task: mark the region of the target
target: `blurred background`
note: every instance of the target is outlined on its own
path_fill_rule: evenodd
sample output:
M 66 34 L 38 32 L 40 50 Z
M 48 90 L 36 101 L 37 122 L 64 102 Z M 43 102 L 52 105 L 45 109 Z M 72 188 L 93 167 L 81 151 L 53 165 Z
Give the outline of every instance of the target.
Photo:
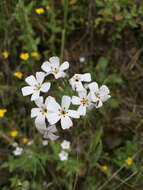
M 117 190 L 143 190 L 143 70 L 143 1 L 139 0 L 47 0 L 1 0 L 0 3 L 0 190 Z M 54 142 L 44 143 L 42 135 L 35 129 L 34 120 L 30 118 L 31 109 L 36 106 L 30 101 L 30 97 L 22 97 L 21 88 L 26 84 L 24 80 L 29 75 L 35 75 L 35 72 L 40 71 L 42 63 L 46 60 L 53 56 L 58 56 L 64 61 L 69 61 L 70 65 L 67 76 L 72 77 L 74 73 L 83 73 L 87 72 L 91 73 L 92 81 L 97 81 L 100 85 L 104 84 L 108 86 L 111 92 L 111 96 L 110 100 L 106 102 L 102 108 L 91 110 L 84 118 L 74 121 L 74 126 L 69 130 L 63 131 L 59 125 L 57 125 L 59 139 Z M 48 94 L 55 97 L 60 102 L 62 95 L 72 95 L 71 87 L 65 84 L 65 79 L 56 80 L 50 76 L 49 81 L 53 82 L 52 88 Z M 69 151 L 69 157 L 67 161 L 61 161 L 58 155 L 61 150 L 60 144 L 63 139 L 71 141 L 71 147 Z M 16 156 L 14 152 L 17 146 L 21 148 Z

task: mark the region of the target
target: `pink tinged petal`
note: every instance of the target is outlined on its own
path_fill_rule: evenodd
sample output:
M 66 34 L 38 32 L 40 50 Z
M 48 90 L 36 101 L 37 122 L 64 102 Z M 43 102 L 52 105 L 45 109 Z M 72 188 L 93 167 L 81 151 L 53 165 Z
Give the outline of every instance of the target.
M 37 129 L 40 133 L 43 133 L 44 130 L 46 130 L 46 123 L 45 122 L 41 123 L 38 122 L 37 124 L 37 121 L 35 121 L 35 125 Z
M 68 129 L 73 126 L 72 120 L 67 116 L 63 117 L 61 119 L 61 125 L 62 129 Z
M 36 100 L 35 101 L 35 105 L 36 103 L 37 107 L 42 107 L 43 105 L 43 97 L 41 96 Z
M 95 82 L 93 82 L 88 85 L 90 91 L 96 92 L 100 89 L 98 89 L 98 84 Z
M 75 105 L 80 105 L 81 103 L 81 98 L 80 98 L 76 96 L 72 96 L 72 104 Z
M 54 67 L 58 67 L 60 62 L 60 61 L 59 57 L 54 56 L 49 59 L 49 60 L 52 66 L 53 65 Z
M 52 100 L 48 103 L 47 108 L 47 110 L 50 112 L 58 112 L 61 108 L 59 104 L 54 100 Z
M 50 88 L 51 84 L 52 83 L 46 82 L 42 84 L 40 90 L 40 91 L 44 92 L 48 92 Z
M 52 70 L 51 69 L 51 63 L 50 63 L 47 61 L 43 63 L 41 67 L 42 70 L 50 74 Z
M 81 77 L 81 81 L 90 82 L 91 80 L 91 74 L 89 73 L 84 73 L 86 74 L 81 74 L 80 77 Z
M 108 100 L 108 99 L 112 97 L 109 95 L 103 95 L 105 96 L 101 96 L 100 98 L 102 102 L 104 102 Z
M 61 78 L 67 77 L 65 76 L 67 75 L 63 72 L 58 72 L 58 73 L 54 75 L 56 79 Z
M 31 86 L 36 86 L 34 85 L 38 84 L 36 78 L 32 75 L 31 75 L 25 79 L 26 83 L 30 85 Z
M 38 90 L 39 91 L 34 91 L 31 97 L 31 101 L 34 101 L 38 99 L 39 97 L 40 91 Z
M 58 131 L 57 130 L 57 129 L 55 125 L 52 125 L 47 128 L 49 132 L 53 133 Z
M 86 112 L 86 106 L 80 105 L 77 111 L 79 115 L 85 116 Z
M 61 63 L 60 70 L 61 71 L 63 71 L 69 68 L 69 63 L 67 61 L 65 62 L 62 64 Z
M 62 98 L 62 102 L 61 107 L 66 109 L 66 111 L 69 107 L 71 103 L 71 98 L 68 96 L 63 96 Z
M 41 85 L 44 80 L 45 76 L 45 73 L 43 72 L 36 72 L 36 74 L 37 82 Z
M 110 93 L 109 89 L 106 85 L 102 85 L 99 90 L 101 95 L 106 95 Z
M 32 94 L 34 91 L 33 87 L 27 86 L 25 87 L 24 87 L 21 89 L 22 91 L 23 96 L 26 96 Z
M 102 107 L 103 104 L 101 100 L 98 100 L 95 105 L 96 108 L 98 108 Z
M 40 108 L 33 108 L 31 111 L 31 118 L 33 118 L 39 115 L 40 113 Z
M 72 118 L 79 118 L 80 116 L 78 112 L 74 110 L 68 110 L 68 116 L 70 116 Z
M 60 136 L 57 136 L 51 133 L 49 133 L 48 136 L 49 139 L 53 141 L 57 140 L 59 137 Z
M 56 113 L 53 113 L 49 115 L 48 118 L 48 122 L 52 125 L 56 123 L 60 120 L 61 117 Z

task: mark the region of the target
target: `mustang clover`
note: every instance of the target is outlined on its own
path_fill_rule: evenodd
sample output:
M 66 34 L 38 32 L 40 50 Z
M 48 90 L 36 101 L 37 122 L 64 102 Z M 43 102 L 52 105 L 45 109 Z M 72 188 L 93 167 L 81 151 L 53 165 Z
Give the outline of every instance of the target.
M 45 76 L 46 75 L 42 72 L 36 72 L 36 78 L 32 75 L 26 78 L 25 80 L 27 84 L 28 84 L 30 85 L 22 88 L 22 92 L 23 96 L 26 96 L 32 94 L 31 99 L 31 101 L 38 99 L 40 94 L 40 90 L 42 92 L 48 92 L 50 88 L 51 85 L 50 82 L 47 82 L 43 83 Z
M 44 139 L 49 139 L 43 141 L 43 145 L 47 145 L 49 140 L 55 141 L 60 137 L 53 133 L 57 132 L 56 123 L 60 122 L 62 129 L 68 129 L 73 126 L 72 118 L 78 119 L 81 116 L 85 116 L 88 110 L 90 110 L 94 107 L 99 109 L 103 104 L 106 101 L 111 97 L 109 88 L 105 85 L 103 85 L 99 88 L 97 82 L 91 82 L 91 77 L 90 73 L 80 74 L 74 74 L 72 78 L 69 81 L 72 88 L 78 94 L 71 97 L 67 96 L 62 96 L 61 105 L 57 102 L 55 98 L 51 96 L 46 97 L 45 100 L 41 95 L 40 97 L 40 92 L 48 92 L 51 86 L 51 82 L 44 82 L 44 80 L 48 75 L 53 74 L 56 79 L 67 77 L 65 72 L 69 67 L 69 63 L 66 61 L 60 65 L 60 59 L 56 56 L 49 58 L 49 61 L 45 61 L 40 68 L 45 72 L 36 72 L 36 77 L 32 75 L 28 76 L 25 80 L 28 86 L 22 88 L 22 92 L 23 96 L 31 95 L 31 101 L 34 101 L 37 107 L 31 109 L 31 118 L 35 118 L 35 125 L 38 131 L 42 134 Z M 59 154 L 60 159 L 63 161 L 68 159 L 68 152 L 64 151 L 65 150 L 69 151 L 70 147 L 70 142 L 65 140 L 61 144 L 62 150 Z M 14 155 L 20 155 L 23 149 L 17 147 L 15 151 L 13 151 Z M 71 103 L 78 106 L 77 110 L 69 109 Z M 48 127 L 46 126 L 49 122 Z

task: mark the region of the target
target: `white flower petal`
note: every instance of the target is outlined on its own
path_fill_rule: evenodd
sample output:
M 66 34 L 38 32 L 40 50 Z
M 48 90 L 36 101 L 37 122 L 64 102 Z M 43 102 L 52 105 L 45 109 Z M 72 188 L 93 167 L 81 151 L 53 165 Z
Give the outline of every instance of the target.
M 36 78 L 32 75 L 29 76 L 25 79 L 26 83 L 30 85 L 30 86 L 34 86 L 38 83 L 37 82 Z
M 67 62 L 63 62 L 65 63 L 61 64 L 60 69 L 60 71 L 63 71 L 69 68 L 69 62 L 65 61 Z
M 33 118 L 39 115 L 40 113 L 40 108 L 32 108 L 31 113 L 31 118 Z
M 37 122 L 39 123 L 35 122 L 35 125 L 37 129 L 40 133 L 44 134 L 44 130 L 46 130 L 46 123 L 44 122 L 45 123 L 41 123 Z
M 78 94 L 80 98 L 86 98 L 87 96 L 87 91 L 84 87 L 82 91 L 78 91 Z
M 80 115 L 85 116 L 86 112 L 86 106 L 80 105 L 77 111 L 79 114 Z
M 60 61 L 59 57 L 54 56 L 49 59 L 49 60 L 51 64 L 52 65 L 54 66 L 52 67 L 58 67 L 60 62 Z
M 50 74 L 52 70 L 51 69 L 51 63 L 50 63 L 47 61 L 46 61 L 42 64 L 41 68 L 42 70 L 49 74 Z
M 61 78 L 63 78 L 67 75 L 63 72 L 58 72 L 58 73 L 54 75 L 56 79 Z
M 36 74 L 37 82 L 41 85 L 44 80 L 45 76 L 45 73 L 43 72 L 36 72 Z
M 91 99 L 93 102 L 97 102 L 99 99 L 95 94 L 95 93 L 91 91 L 89 94 Z
M 48 122 L 52 125 L 56 123 L 60 120 L 61 117 L 56 113 L 53 113 L 49 115 L 48 118 Z
M 35 90 L 32 95 L 31 97 L 31 101 L 34 101 L 39 98 L 40 91 L 39 90 L 37 91 Z
M 68 96 L 63 96 L 62 98 L 62 102 L 61 107 L 66 109 L 66 111 L 69 107 L 71 103 L 71 98 Z
M 36 100 L 35 101 L 35 105 L 36 103 L 37 107 L 42 107 L 43 105 L 43 97 L 41 96 Z
M 90 91 L 97 92 L 98 90 L 98 84 L 95 82 L 93 82 L 89 84 L 88 87 Z
M 49 101 L 49 103 L 47 105 L 47 110 L 50 112 L 58 112 L 59 110 L 60 109 L 61 109 L 60 105 L 54 100 L 53 100 Z
M 40 91 L 44 92 L 48 92 L 50 88 L 51 84 L 50 82 L 46 82 L 42 84 L 40 90 Z
M 80 105 L 81 103 L 81 98 L 80 98 L 76 96 L 72 96 L 72 104 L 75 105 Z
M 68 153 L 64 151 L 61 151 L 59 154 L 60 160 L 63 161 L 68 159 Z
M 27 87 L 23 87 L 22 90 L 21 88 L 23 96 L 26 96 L 32 94 L 34 91 L 33 87 L 29 86 L 25 86 Z
M 102 102 L 104 102 L 108 100 L 108 99 L 112 97 L 110 95 L 106 95 L 102 96 L 102 94 L 100 97 Z
M 86 74 L 81 74 L 80 76 L 82 81 L 89 82 L 91 81 L 91 74 L 89 73 L 84 73 Z
M 99 90 L 101 95 L 106 95 L 110 93 L 109 89 L 106 85 L 102 85 Z
M 48 96 L 45 100 L 45 104 L 46 106 L 51 102 L 49 101 L 54 100 L 55 102 L 55 100 L 52 96 Z
M 79 118 L 80 116 L 77 111 L 73 110 L 68 110 L 68 116 L 69 116 L 73 118 Z
M 75 90 L 78 91 L 83 91 L 84 89 L 84 88 L 81 82 L 76 82 L 75 86 Z
M 61 119 L 61 125 L 62 129 L 68 129 L 73 126 L 72 120 L 67 116 L 63 117 Z
M 35 120 L 35 124 L 38 125 L 44 125 L 45 123 L 45 115 L 41 114 L 37 116 Z

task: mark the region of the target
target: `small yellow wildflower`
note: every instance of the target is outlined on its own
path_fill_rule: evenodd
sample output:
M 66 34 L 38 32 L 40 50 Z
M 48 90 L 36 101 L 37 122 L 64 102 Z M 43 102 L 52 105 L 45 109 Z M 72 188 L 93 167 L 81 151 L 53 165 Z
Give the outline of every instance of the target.
M 48 4 L 46 7 L 46 10 L 50 10 L 50 6 Z
M 96 24 L 94 25 L 98 25 L 99 24 L 99 20 L 95 19 L 94 23 Z
M 132 158 L 130 157 L 128 157 L 125 161 L 129 167 L 132 163 Z
M 12 137 L 16 137 L 18 135 L 18 131 L 16 130 L 12 131 L 11 130 L 11 135 Z
M 39 55 L 38 54 L 37 52 L 33 52 L 32 51 L 31 56 L 35 57 Z
M 39 8 L 35 9 L 35 12 L 38 14 L 40 14 L 44 13 L 44 9 L 42 8 Z
M 143 124 L 143 119 L 141 121 Z
M 20 56 L 21 59 L 26 60 L 29 58 L 29 54 L 27 53 L 21 53 Z
M 6 59 L 8 58 L 8 52 L 6 51 L 5 50 L 2 54 L 5 60 Z
M 21 79 L 23 75 L 21 72 L 14 72 L 14 74 L 13 75 L 18 78 Z
M 4 117 L 4 116 L 7 111 L 7 109 L 0 109 L 0 117 Z
M 102 167 L 101 169 L 104 171 L 107 171 L 108 167 L 105 165 L 103 166 Z
M 25 136 L 22 140 L 24 144 L 28 142 L 28 138 L 25 138 Z

